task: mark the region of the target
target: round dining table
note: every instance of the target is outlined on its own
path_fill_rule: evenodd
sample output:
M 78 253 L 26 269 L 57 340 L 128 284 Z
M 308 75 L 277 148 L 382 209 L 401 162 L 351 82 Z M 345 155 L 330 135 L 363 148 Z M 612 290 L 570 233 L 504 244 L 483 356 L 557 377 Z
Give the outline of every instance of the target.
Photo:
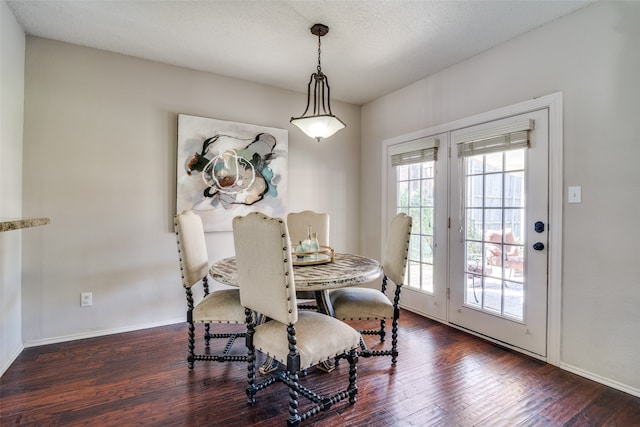
M 293 268 L 296 291 L 313 291 L 319 311 L 325 314 L 335 317 L 329 296 L 329 290 L 353 286 L 373 281 L 382 275 L 382 267 L 378 261 L 364 256 L 340 253 L 335 253 L 332 261 L 324 264 L 298 265 L 294 262 Z M 229 257 L 213 263 L 210 268 L 210 274 L 213 279 L 224 284 L 232 286 L 238 286 L 236 262 L 235 257 Z M 270 357 L 258 370 L 263 374 L 276 370 L 277 362 Z M 330 372 L 334 368 L 330 360 L 317 365 L 322 371 Z
M 294 265 L 294 280 L 297 291 L 314 291 L 318 305 L 319 311 L 329 315 L 334 315 L 328 296 L 329 290 L 352 286 L 373 281 L 382 275 L 382 267 L 378 261 L 364 256 L 340 253 L 336 253 L 333 261 L 325 264 L 303 265 Z M 213 279 L 227 285 L 238 286 L 236 264 L 235 257 L 230 257 L 214 262 L 210 268 L 210 274 Z

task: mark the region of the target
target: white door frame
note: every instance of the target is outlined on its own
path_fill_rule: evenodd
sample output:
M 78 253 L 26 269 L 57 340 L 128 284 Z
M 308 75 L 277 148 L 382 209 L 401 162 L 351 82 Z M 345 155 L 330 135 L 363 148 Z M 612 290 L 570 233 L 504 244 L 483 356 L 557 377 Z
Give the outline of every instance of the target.
M 561 346 L 562 246 L 563 190 L 563 95 L 561 91 L 552 94 L 539 97 L 437 126 L 384 140 L 382 144 L 382 187 L 383 192 L 381 202 L 381 249 L 386 239 L 386 225 L 389 220 L 387 213 L 387 203 L 388 191 L 387 186 L 388 174 L 392 172 L 387 165 L 386 155 L 388 146 L 406 141 L 452 131 L 516 115 L 547 108 L 549 112 L 549 209 L 548 242 L 548 276 L 547 353 L 546 362 L 556 366 L 560 366 Z

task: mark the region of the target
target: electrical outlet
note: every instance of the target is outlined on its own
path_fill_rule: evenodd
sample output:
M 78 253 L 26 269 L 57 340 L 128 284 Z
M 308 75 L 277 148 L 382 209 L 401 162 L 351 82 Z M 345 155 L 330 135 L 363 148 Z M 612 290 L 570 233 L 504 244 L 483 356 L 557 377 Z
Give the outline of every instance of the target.
M 87 292 L 85 293 L 81 293 L 81 307 L 93 306 L 92 305 L 92 294 L 91 292 Z

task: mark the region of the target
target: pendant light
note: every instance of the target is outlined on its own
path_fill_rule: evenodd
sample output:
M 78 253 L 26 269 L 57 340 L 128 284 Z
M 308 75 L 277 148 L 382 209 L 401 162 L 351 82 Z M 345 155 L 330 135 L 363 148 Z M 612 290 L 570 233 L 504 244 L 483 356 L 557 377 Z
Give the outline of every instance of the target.
M 346 126 L 339 118 L 332 114 L 330 104 L 330 90 L 327 76 L 321 72 L 321 37 L 327 34 L 329 30 L 328 26 L 321 24 L 314 24 L 310 30 L 312 34 L 318 36 L 318 60 L 317 71 L 311 75 L 308 85 L 306 109 L 300 117 L 292 117 L 290 122 L 296 126 L 309 136 L 316 139 L 319 143 L 323 139 L 329 137 Z M 311 104 L 311 97 L 312 83 L 313 85 L 313 110 L 309 112 Z

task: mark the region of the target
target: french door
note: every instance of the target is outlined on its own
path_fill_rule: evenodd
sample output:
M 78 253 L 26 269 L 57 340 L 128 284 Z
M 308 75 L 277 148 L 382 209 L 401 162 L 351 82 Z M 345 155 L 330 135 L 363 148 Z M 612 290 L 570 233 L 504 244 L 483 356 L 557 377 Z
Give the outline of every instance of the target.
M 450 295 L 448 317 L 450 323 L 541 356 L 546 356 L 547 309 L 548 157 L 548 111 L 544 109 L 452 132 L 451 172 L 450 177 L 452 226 L 450 230 Z
M 405 212 L 414 218 L 405 286 L 401 303 L 403 307 L 536 355 L 546 357 L 547 323 L 548 167 L 548 109 L 541 109 L 471 126 L 455 127 L 455 123 L 441 133 L 414 138 L 410 135 L 386 142 L 386 186 L 387 191 L 385 215 L 386 225 L 397 212 Z M 435 147 L 435 156 L 423 154 Z

